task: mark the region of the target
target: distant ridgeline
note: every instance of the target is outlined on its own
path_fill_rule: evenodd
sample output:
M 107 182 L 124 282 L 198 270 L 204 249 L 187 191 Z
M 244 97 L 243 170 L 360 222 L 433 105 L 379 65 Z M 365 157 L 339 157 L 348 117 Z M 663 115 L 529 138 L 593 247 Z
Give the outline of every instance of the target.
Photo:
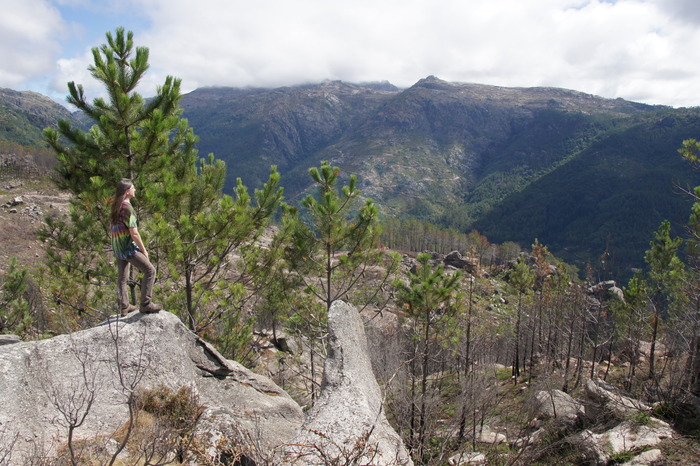
M 64 107 L 45 96 L 34 92 L 21 92 L 0 88 L 0 172 L 14 174 L 24 174 L 45 173 L 55 165 L 55 155 L 48 147 L 43 138 L 43 129 L 48 126 L 55 127 L 59 119 L 70 120 L 77 123 L 72 114 Z
M 270 163 L 279 166 L 288 201 L 298 201 L 311 182 L 305 171 L 320 160 L 329 160 L 348 174 L 357 173 L 363 194 L 377 202 L 386 216 L 408 215 L 463 231 L 478 230 L 494 242 L 514 241 L 527 248 L 536 238 L 560 257 L 583 268 L 590 262 L 615 276 L 628 275 L 631 267 L 642 267 L 644 252 L 662 220 L 669 219 L 680 236 L 690 212 L 691 200 L 681 192 L 684 187 L 700 185 L 700 177 L 676 153 L 685 138 L 700 137 L 700 110 L 653 106 L 552 88 L 506 88 L 483 85 L 448 83 L 430 76 L 404 91 L 385 85 L 356 85 L 340 82 L 274 89 L 205 88 L 194 91 L 183 98 L 184 113 L 200 138 L 200 152 L 212 152 L 229 164 L 229 187 L 237 176 L 242 176 L 251 187 L 264 181 Z M 599 260 L 606 250 L 610 254 L 604 267 Z
M 682 190 L 700 184 L 700 177 L 677 153 L 684 139 L 700 137 L 700 109 L 677 109 L 602 98 L 578 92 L 553 88 L 511 88 L 445 82 L 431 76 L 404 90 L 386 83 L 358 84 L 335 82 L 273 89 L 202 88 L 185 95 L 181 101 L 185 116 L 200 139 L 198 146 L 201 156 L 211 153 L 228 164 L 227 193 L 239 176 L 248 187 L 259 187 L 267 179 L 270 164 L 279 166 L 287 202 L 299 202 L 312 184 L 306 170 L 325 159 L 340 167 L 344 175 L 356 174 L 363 194 L 378 203 L 384 216 L 411 216 L 465 232 L 476 229 L 494 242 L 514 241 L 527 248 L 537 239 L 559 257 L 582 268 L 589 263 L 617 278 L 628 276 L 632 267 L 643 267 L 645 250 L 663 219 L 671 220 L 675 235 L 682 236 L 692 203 Z M 20 100 L 14 91 L 0 91 L 3 120 L 8 99 Z M 604 266 L 599 261 L 606 250 L 610 253 Z M 15 105 L 19 115 L 25 115 L 21 105 Z M 72 117 L 66 111 L 61 118 Z

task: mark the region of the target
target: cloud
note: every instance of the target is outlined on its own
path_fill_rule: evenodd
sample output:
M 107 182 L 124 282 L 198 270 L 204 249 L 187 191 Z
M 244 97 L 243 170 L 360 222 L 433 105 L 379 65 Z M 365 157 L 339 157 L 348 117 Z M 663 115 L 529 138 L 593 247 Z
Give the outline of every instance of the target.
M 700 4 L 695 0 L 652 0 L 660 9 L 667 12 L 680 21 L 697 24 L 700 23 Z
M 53 71 L 54 60 L 60 50 L 60 40 L 65 32 L 65 25 L 58 11 L 45 0 L 4 0 L 0 20 L 0 86 L 7 87 L 13 87 L 21 84 L 29 78 L 34 79 Z
M 207 85 L 272 86 L 336 79 L 354 82 L 386 79 L 403 88 L 430 74 L 448 80 L 512 86 L 557 86 L 613 97 L 660 103 L 698 102 L 700 87 L 687 77 L 700 73 L 700 52 L 688 46 L 700 42 L 700 33 L 683 24 L 669 11 L 653 1 L 623 0 L 614 3 L 591 0 L 539 0 L 535 2 L 512 0 L 470 2 L 445 0 L 437 4 L 424 0 L 335 2 L 326 0 L 303 0 L 295 2 L 263 0 L 255 2 L 203 0 L 195 8 L 186 0 L 146 0 L 154 28 L 142 37 L 151 48 L 154 68 L 182 77 L 186 89 Z M 677 7 L 697 10 L 694 3 L 675 0 Z
M 58 42 L 51 34 L 104 38 L 104 33 L 120 24 L 134 31 L 136 44 L 149 47 L 151 68 L 141 92 L 149 96 L 168 74 L 181 77 L 185 92 L 203 86 L 281 86 L 335 79 L 354 82 L 387 80 L 403 88 L 430 74 L 449 81 L 470 82 L 516 87 L 547 86 L 562 87 L 605 96 L 658 104 L 697 105 L 700 101 L 700 48 L 700 29 L 693 23 L 700 21 L 700 8 L 694 0 L 498 0 L 440 0 L 355 0 L 351 2 L 335 0 L 198 0 L 125 0 L 106 3 L 86 0 L 60 0 L 64 2 L 86 2 L 81 10 L 95 13 L 90 22 L 109 29 L 79 33 L 80 24 L 89 29 L 88 20 L 56 17 L 56 12 L 46 1 L 28 0 L 17 5 L 40 5 L 53 14 L 32 20 L 52 32 L 36 36 L 37 59 L 33 66 L 13 67 L 14 81 L 49 72 L 52 56 L 56 70 L 55 87 L 64 93 L 67 80 L 83 83 L 90 92 L 100 92 L 85 70 L 91 59 L 88 50 L 102 42 L 87 44 L 69 56 L 56 57 Z M 21 28 L 16 34 L 29 38 L 34 36 Z M 94 21 L 98 14 L 106 19 L 100 23 Z

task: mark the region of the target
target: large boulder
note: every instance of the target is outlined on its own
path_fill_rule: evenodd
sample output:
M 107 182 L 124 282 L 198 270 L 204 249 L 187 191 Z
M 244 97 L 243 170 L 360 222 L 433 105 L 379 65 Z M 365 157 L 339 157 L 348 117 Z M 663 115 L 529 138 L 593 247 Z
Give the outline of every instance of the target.
M 542 420 L 551 419 L 564 428 L 575 424 L 585 416 L 585 410 L 584 405 L 563 391 L 554 389 L 550 391 L 540 391 L 535 394 L 535 416 Z
M 443 260 L 443 262 L 446 266 L 450 266 L 459 269 L 466 269 L 469 273 L 473 273 L 477 267 L 478 264 L 473 261 L 468 260 L 463 258 L 462 254 L 458 251 L 453 251 L 447 254 Z
M 588 406 L 587 411 L 588 416 L 595 419 L 596 418 L 613 415 L 619 418 L 626 418 L 640 412 L 651 412 L 651 406 L 628 396 L 616 387 L 599 379 L 587 379 L 585 386 L 585 392 L 587 399 L 591 402 Z
M 227 359 L 185 327 L 175 315 L 164 311 L 154 314 L 131 313 L 127 318 L 113 318 L 97 327 L 40 341 L 17 343 L 0 347 L 0 453 L 13 442 L 13 464 L 22 464 L 27 455 L 55 455 L 67 442 L 66 412 L 86 419 L 73 432 L 74 441 L 111 435 L 128 421 L 128 393 L 141 389 L 169 388 L 175 391 L 187 386 L 196 396 L 205 409 L 201 416 L 207 425 L 200 443 L 236 432 L 241 440 L 254 443 L 256 447 L 271 450 L 291 439 L 302 424 L 303 414 L 298 404 L 285 392 L 269 379 L 253 373 L 237 363 Z
M 603 433 L 594 433 L 589 430 L 585 430 L 569 440 L 582 449 L 587 460 L 593 464 L 605 465 L 609 463 L 613 456 L 647 447 L 654 446 L 665 440 L 673 437 L 674 433 L 671 427 L 667 423 L 651 417 L 649 422 L 643 426 L 630 422 L 624 422 Z
M 494 444 L 499 444 L 507 442 L 507 438 L 504 434 L 492 431 L 488 425 L 483 425 L 477 434 L 476 439 L 477 443 Z
M 383 408 L 381 391 L 372 370 L 363 323 L 357 310 L 352 306 L 337 300 L 331 306 L 328 316 L 329 343 L 328 356 L 325 363 L 320 395 L 298 435 L 281 451 L 278 463 L 288 465 L 363 464 L 381 465 L 409 465 L 413 464 L 399 436 L 387 421 Z

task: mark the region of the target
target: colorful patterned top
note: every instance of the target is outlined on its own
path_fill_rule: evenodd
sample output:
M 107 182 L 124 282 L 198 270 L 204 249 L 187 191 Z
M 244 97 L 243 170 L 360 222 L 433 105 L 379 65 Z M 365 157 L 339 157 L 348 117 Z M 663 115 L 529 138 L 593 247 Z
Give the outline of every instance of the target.
M 139 249 L 135 242 L 132 240 L 129 229 L 137 227 L 137 219 L 133 208 L 128 201 L 123 201 L 117 223 L 111 225 L 110 235 L 113 252 L 116 258 L 124 260 L 128 259 L 134 255 Z

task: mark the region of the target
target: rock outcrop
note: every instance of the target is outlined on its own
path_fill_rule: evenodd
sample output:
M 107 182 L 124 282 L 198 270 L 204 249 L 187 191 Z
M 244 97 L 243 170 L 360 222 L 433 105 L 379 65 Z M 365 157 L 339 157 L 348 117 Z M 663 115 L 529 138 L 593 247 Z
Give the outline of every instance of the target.
M 573 426 L 578 421 L 582 419 L 585 415 L 585 408 L 582 402 L 576 400 L 568 394 L 560 390 L 555 390 L 548 391 L 540 391 L 536 393 L 535 398 L 536 403 L 535 414 L 538 419 L 553 419 L 555 422 L 563 427 Z
M 589 417 L 599 417 L 606 414 L 612 414 L 621 418 L 641 412 L 651 412 L 651 407 L 640 401 L 627 396 L 614 386 L 599 379 L 588 379 L 585 384 L 585 393 L 587 398 L 590 402 L 587 409 Z
M 672 438 L 674 433 L 668 424 L 658 419 L 650 418 L 648 425 L 639 425 L 629 422 L 624 422 L 605 432 L 598 434 L 585 430 L 577 435 L 571 442 L 581 447 L 587 460 L 593 464 L 604 465 L 609 464 L 612 457 L 621 453 L 634 451 L 646 447 L 655 446 L 664 440 Z
M 453 251 L 448 254 L 444 258 L 443 262 L 446 266 L 450 266 L 459 269 L 464 269 L 470 273 L 474 273 L 478 266 L 478 264 L 474 261 L 465 259 L 459 251 Z
M 331 307 L 328 316 L 329 338 L 329 353 L 325 363 L 321 393 L 298 435 L 284 447 L 279 460 L 279 464 L 296 465 L 349 464 L 396 465 L 409 465 L 413 464 L 399 436 L 389 424 L 384 413 L 381 390 L 372 371 L 363 324 L 358 312 L 354 307 L 337 300 Z
M 119 320 L 113 318 L 97 327 L 40 341 L 15 343 L 0 347 L 0 453 L 12 447 L 12 464 L 23 464 L 28 455 L 52 455 L 67 442 L 66 413 L 85 420 L 73 432 L 74 440 L 110 436 L 128 421 L 127 397 L 130 391 L 164 386 L 176 390 L 184 386 L 191 389 L 205 408 L 201 418 L 207 421 L 199 431 L 204 445 L 225 435 L 230 442 L 231 432 L 237 433 L 241 442 L 255 442 L 255 448 L 270 451 L 291 439 L 302 425 L 303 415 L 298 404 L 268 378 L 253 373 L 234 361 L 228 360 L 185 327 L 175 315 L 164 311 L 156 314 L 133 313 Z

